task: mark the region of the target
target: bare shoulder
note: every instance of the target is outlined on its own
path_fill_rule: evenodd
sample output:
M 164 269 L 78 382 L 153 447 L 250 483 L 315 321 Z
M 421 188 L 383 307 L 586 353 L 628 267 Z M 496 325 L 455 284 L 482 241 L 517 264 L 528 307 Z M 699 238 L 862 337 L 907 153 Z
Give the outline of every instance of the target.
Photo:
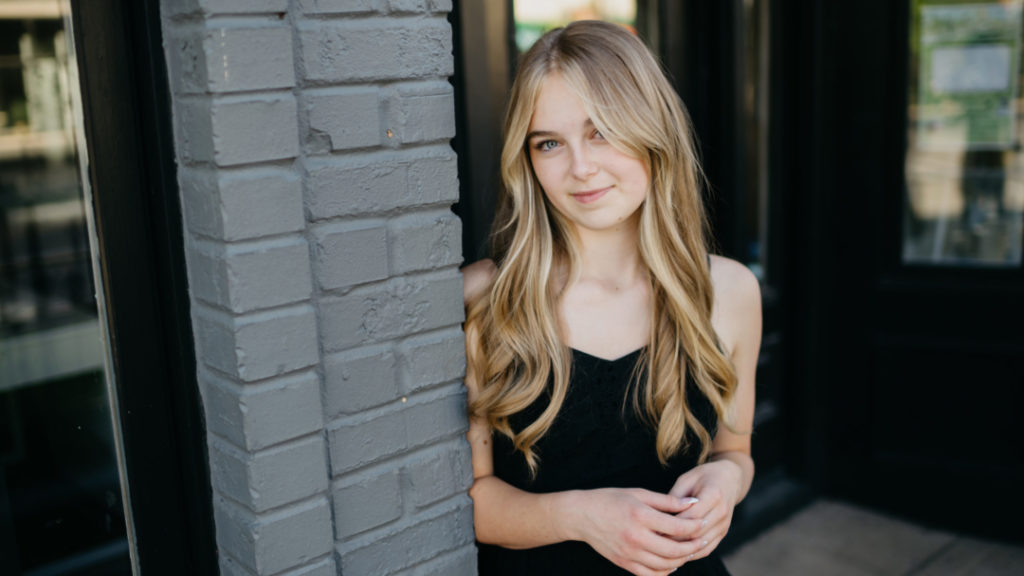
M 711 255 L 711 277 L 715 299 L 730 308 L 748 306 L 755 303 L 760 304 L 760 289 L 758 280 L 750 269 L 736 261 L 722 256 Z
M 493 260 L 489 259 L 484 259 L 472 263 L 463 267 L 461 271 L 463 275 L 464 295 L 464 301 L 468 303 L 479 297 L 491 286 L 497 273 L 497 268 Z
M 712 255 L 711 260 L 711 279 L 714 291 L 714 306 L 712 320 L 718 333 L 728 345 L 755 333 L 759 336 L 761 324 L 761 298 L 759 282 L 749 268 L 732 259 Z

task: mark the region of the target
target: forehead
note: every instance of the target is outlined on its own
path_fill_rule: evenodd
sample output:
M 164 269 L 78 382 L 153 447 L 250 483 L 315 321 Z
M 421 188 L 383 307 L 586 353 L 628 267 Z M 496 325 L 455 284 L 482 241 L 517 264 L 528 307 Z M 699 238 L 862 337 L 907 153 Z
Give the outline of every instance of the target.
M 590 117 L 583 102 L 572 87 L 555 71 L 545 76 L 541 83 L 535 102 L 529 129 L 531 131 L 542 131 L 561 132 L 590 123 Z

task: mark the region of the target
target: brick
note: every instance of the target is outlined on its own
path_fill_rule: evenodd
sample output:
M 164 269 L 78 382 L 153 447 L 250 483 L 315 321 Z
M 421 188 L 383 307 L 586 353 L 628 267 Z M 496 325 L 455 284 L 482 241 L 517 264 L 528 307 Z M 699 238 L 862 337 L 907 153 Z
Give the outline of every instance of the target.
M 422 508 L 459 494 L 467 492 L 473 480 L 471 457 L 468 443 L 460 437 L 451 445 L 443 447 L 431 447 L 424 451 L 425 453 L 407 465 L 406 469 L 409 482 L 407 492 L 407 497 L 411 504 L 417 508 Z
M 226 14 L 272 14 L 281 16 L 288 11 L 288 0 L 163 0 L 161 4 L 161 10 L 171 16 L 183 16 L 200 14 L 210 16 Z
M 309 162 L 309 198 L 307 207 L 313 220 L 344 216 L 372 214 L 442 203 L 449 204 L 457 199 L 458 189 L 456 158 L 451 149 L 446 146 L 409 152 L 384 152 L 358 156 L 338 160 Z
M 438 556 L 443 552 L 462 547 L 473 541 L 472 510 L 467 498 L 459 506 L 378 539 L 366 546 L 354 549 L 340 548 L 341 572 L 347 576 L 364 576 L 390 574 Z
M 244 452 L 225 442 L 213 438 L 210 443 L 211 455 L 211 475 L 215 489 L 257 513 L 311 497 L 316 494 L 327 492 L 328 478 L 324 441 L 320 434 L 254 453 Z
M 469 545 L 442 555 L 422 564 L 399 573 L 394 576 L 477 576 L 477 550 L 475 545 Z
M 207 88 L 211 91 L 219 93 L 240 91 L 288 88 L 295 85 L 294 65 L 291 28 L 283 26 L 273 27 L 219 27 L 205 31 L 203 45 L 205 55 Z
M 178 117 L 178 128 L 175 139 L 178 155 L 186 164 L 212 161 L 214 156 L 213 125 L 210 113 L 210 100 L 206 98 L 199 98 L 183 99 L 179 98 L 177 103 L 176 110 Z
M 220 572 L 221 576 L 254 576 L 254 573 L 243 566 L 237 561 L 225 554 L 221 553 L 218 557 L 220 568 Z
M 442 202 L 453 202 L 457 200 L 459 188 L 454 152 L 447 156 L 422 158 L 409 165 L 409 189 L 407 193 L 414 201 L 409 202 L 410 207 L 419 204 Z
M 403 393 L 409 394 L 450 381 L 461 379 L 465 373 L 465 339 L 461 330 L 457 329 L 413 337 L 405 340 L 398 348 L 400 356 L 400 373 Z
M 321 152 L 378 146 L 381 142 L 382 131 L 380 121 L 380 101 L 377 89 L 372 87 L 343 88 L 333 92 L 310 95 L 306 98 L 309 117 L 310 141 L 315 151 Z M 322 146 L 315 139 L 326 138 Z
M 393 401 L 400 396 L 395 355 L 389 345 L 367 347 L 329 356 L 324 360 L 324 392 L 326 412 L 329 418 L 347 414 L 352 414 Z
M 288 0 L 185 0 L 186 4 L 196 3 L 204 13 L 209 15 L 224 14 L 246 14 L 273 13 L 278 14 L 286 12 L 288 8 Z
M 209 113 L 212 123 L 213 157 L 205 159 L 213 161 L 220 166 L 226 166 L 292 158 L 298 154 L 298 135 L 296 103 L 293 95 L 280 95 L 237 98 L 221 97 L 215 98 L 211 104 Z
M 437 212 L 408 214 L 392 220 L 389 224 L 390 269 L 393 276 L 414 271 L 434 269 L 460 264 L 462 260 L 461 220 L 448 209 Z
M 337 576 L 338 572 L 333 558 L 327 557 L 305 566 L 277 574 L 276 576 Z M 228 556 L 221 554 L 220 558 L 221 576 L 251 576 L 253 573 L 243 567 L 237 562 Z
M 387 10 L 392 13 L 418 13 L 428 11 L 428 0 L 387 0 Z
M 326 498 L 318 498 L 268 514 L 255 515 L 223 499 L 214 501 L 214 512 L 218 546 L 246 569 L 261 575 L 268 575 L 304 565 L 330 553 L 332 545 L 330 509 Z
M 444 78 L 453 75 L 452 37 L 450 25 L 443 18 L 415 19 L 342 21 L 334 20 L 314 22 L 300 30 L 301 56 L 307 80 L 315 82 L 360 82 L 397 79 Z
M 302 230 L 305 224 L 301 181 L 296 173 L 276 168 L 258 167 L 227 171 L 199 170 L 182 169 L 180 180 L 185 218 L 191 231 L 208 237 L 230 241 L 280 234 Z
M 382 9 L 384 0 L 297 0 L 297 4 L 304 14 L 354 14 L 374 12 Z
M 370 476 L 364 476 L 357 479 L 345 479 L 333 488 L 333 497 L 336 539 L 340 541 L 346 540 L 357 534 L 383 525 L 398 519 L 402 513 L 402 503 L 399 471 L 395 469 Z
M 190 278 L 194 294 L 200 298 L 235 312 L 245 312 L 297 302 L 309 298 L 312 292 L 309 253 L 305 240 L 299 237 L 292 237 L 242 244 L 197 243 L 189 261 Z
M 357 215 L 391 210 L 402 206 L 408 194 L 408 163 L 396 157 L 368 160 L 362 158 L 350 159 L 311 166 L 309 179 L 310 197 L 307 207 L 313 219 L 318 219 L 349 215 Z
M 338 572 L 333 558 L 328 557 L 321 560 L 310 565 L 306 566 L 278 575 L 279 576 L 337 576 Z
M 314 372 L 305 372 L 297 375 L 287 376 L 267 382 L 242 386 L 223 381 L 207 374 L 200 373 L 204 383 L 203 398 L 206 411 L 206 424 L 209 430 L 244 449 L 255 451 L 323 429 L 323 411 L 320 392 L 319 379 Z
M 457 436 L 467 430 L 464 393 L 459 393 L 421 402 L 409 401 L 392 411 L 367 421 L 353 422 L 342 422 L 329 432 L 329 446 L 333 471 L 336 476 L 408 450 L 433 443 L 447 437 Z
M 463 322 L 464 316 L 461 277 L 446 274 L 439 276 L 403 277 L 391 279 L 387 283 L 356 289 L 343 296 L 322 299 L 320 305 L 322 322 L 321 341 L 326 351 L 337 351 L 359 345 L 391 339 Z
M 196 243 L 187 258 L 187 264 L 190 288 L 193 295 L 204 300 L 209 303 L 218 304 L 228 299 L 226 274 L 224 270 L 225 266 L 222 259 L 222 254 L 217 254 L 217 248 L 207 247 L 205 250 L 201 248 L 202 244 Z M 219 252 L 223 252 L 222 246 Z
M 316 274 L 319 286 L 325 290 L 330 290 L 384 279 L 388 277 L 388 253 L 387 230 L 382 221 L 358 221 L 317 227 L 314 231 L 314 254 Z
M 310 366 L 318 362 L 318 348 L 315 313 L 310 306 L 298 306 L 290 308 L 252 314 L 237 318 L 207 310 L 201 311 L 195 315 L 196 321 L 195 330 L 203 362 L 231 376 L 248 382 L 280 375 Z
M 452 85 L 446 82 L 432 82 L 423 84 L 404 85 L 392 90 L 387 100 L 386 126 L 393 133 L 392 145 L 451 140 L 455 134 L 454 95 Z
M 203 32 L 201 28 L 195 26 L 179 27 L 167 27 L 165 38 L 167 45 L 166 53 L 170 79 L 172 83 L 172 90 L 177 94 L 200 94 L 206 91 L 206 56 L 203 46 Z
M 214 171 L 181 167 L 179 171 L 179 185 L 182 197 L 181 202 L 186 226 L 192 233 L 217 239 L 223 239 L 223 212 L 219 197 L 218 174 Z

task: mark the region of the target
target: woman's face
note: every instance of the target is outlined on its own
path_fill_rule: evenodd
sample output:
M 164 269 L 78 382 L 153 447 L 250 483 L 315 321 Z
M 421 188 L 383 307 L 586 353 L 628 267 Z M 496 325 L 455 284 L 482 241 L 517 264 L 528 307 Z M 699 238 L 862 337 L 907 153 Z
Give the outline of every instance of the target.
M 618 150 L 597 130 L 580 99 L 558 73 L 550 73 L 542 83 L 528 131 L 527 144 L 534 172 L 549 202 L 581 232 L 621 229 L 625 225 L 635 226 L 639 217 L 639 208 L 646 198 L 649 182 L 648 171 L 641 160 Z

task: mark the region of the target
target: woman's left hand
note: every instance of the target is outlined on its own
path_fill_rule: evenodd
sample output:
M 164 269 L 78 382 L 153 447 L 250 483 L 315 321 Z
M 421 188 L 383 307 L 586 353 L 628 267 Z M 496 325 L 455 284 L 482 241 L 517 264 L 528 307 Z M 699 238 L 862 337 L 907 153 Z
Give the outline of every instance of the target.
M 739 492 L 743 483 L 743 470 L 738 464 L 728 459 L 722 459 L 707 462 L 687 472 L 679 477 L 669 494 L 679 498 L 693 497 L 700 500 L 687 510 L 677 515 L 681 518 L 700 519 L 701 523 L 684 539 L 694 544 L 694 551 L 688 558 L 688 562 L 705 557 L 715 549 L 727 533 L 731 524 L 734 509 L 741 496 Z

